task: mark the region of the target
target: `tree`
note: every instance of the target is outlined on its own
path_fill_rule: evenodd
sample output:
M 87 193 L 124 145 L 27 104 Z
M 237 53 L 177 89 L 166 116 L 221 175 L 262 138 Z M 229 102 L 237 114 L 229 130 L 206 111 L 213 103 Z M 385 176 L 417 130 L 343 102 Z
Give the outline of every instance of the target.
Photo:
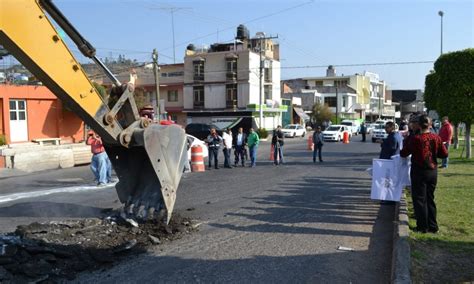
M 456 125 L 460 122 L 465 123 L 466 158 L 471 158 L 471 126 L 474 121 L 474 48 L 448 53 L 441 55 L 436 61 L 434 65 L 434 72 L 426 76 L 425 83 L 425 101 L 430 108 L 435 108 L 440 116 L 448 116 L 452 122 Z
M 313 125 L 317 125 L 321 126 L 324 121 L 330 121 L 334 116 L 333 112 L 332 112 L 327 104 L 315 103 L 312 108 L 311 121 Z

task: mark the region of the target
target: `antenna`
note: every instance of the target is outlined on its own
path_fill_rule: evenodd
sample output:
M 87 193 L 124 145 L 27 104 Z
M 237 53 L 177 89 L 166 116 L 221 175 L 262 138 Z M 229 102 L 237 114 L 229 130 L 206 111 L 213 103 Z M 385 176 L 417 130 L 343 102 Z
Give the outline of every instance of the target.
M 152 9 L 156 9 L 166 11 L 171 13 L 172 26 L 172 30 L 173 48 L 173 63 L 176 63 L 175 46 L 175 39 L 174 20 L 174 13 L 177 11 L 191 9 L 193 8 L 187 7 L 177 7 L 169 6 L 171 7 L 167 7 L 149 8 Z

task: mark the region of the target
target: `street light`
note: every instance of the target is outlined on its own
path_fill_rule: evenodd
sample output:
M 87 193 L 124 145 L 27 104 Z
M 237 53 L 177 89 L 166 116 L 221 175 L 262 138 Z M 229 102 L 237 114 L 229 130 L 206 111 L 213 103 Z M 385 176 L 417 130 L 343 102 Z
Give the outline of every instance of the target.
M 444 12 L 440 10 L 438 13 L 439 17 L 440 15 L 441 23 L 441 32 L 440 37 L 441 41 L 440 46 L 441 53 L 440 53 L 442 56 L 443 52 L 443 20 Z

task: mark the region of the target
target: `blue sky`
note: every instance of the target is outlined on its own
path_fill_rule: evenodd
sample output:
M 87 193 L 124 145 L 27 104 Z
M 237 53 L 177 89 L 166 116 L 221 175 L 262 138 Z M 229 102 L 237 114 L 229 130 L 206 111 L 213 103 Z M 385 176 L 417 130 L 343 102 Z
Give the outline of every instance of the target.
M 177 1 L 141 0 L 54 0 L 57 5 L 82 34 L 87 39 L 97 48 L 99 57 L 117 57 L 120 53 L 139 61 L 150 61 L 151 51 L 156 47 L 160 55 L 160 63 L 173 63 L 173 47 L 170 9 L 174 9 L 175 41 L 176 62 L 182 62 L 186 46 L 190 43 L 201 46 L 218 42 L 232 42 L 239 24 L 245 24 L 252 35 L 261 30 L 268 35 L 277 35 L 281 47 L 282 79 L 324 75 L 326 69 L 312 66 L 357 64 L 387 62 L 427 61 L 436 60 L 440 53 L 440 21 L 439 10 L 444 10 L 444 52 L 474 47 L 474 5 L 472 0 L 430 1 L 414 0 L 382 1 L 355 0 L 299 1 L 268 0 L 260 1 L 241 0 Z M 414 88 L 423 88 L 425 75 L 432 69 L 432 62 L 424 64 L 336 67 L 338 74 L 351 74 L 369 71 L 378 73 L 391 89 Z

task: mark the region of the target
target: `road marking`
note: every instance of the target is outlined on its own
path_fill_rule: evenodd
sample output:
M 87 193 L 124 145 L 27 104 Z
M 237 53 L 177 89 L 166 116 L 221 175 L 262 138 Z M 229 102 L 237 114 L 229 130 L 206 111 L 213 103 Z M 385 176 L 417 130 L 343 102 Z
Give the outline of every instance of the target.
M 59 193 L 71 193 L 83 191 L 96 190 L 101 190 L 109 188 L 114 187 L 116 183 L 111 183 L 104 186 L 99 187 L 95 185 L 76 186 L 50 189 L 38 191 L 17 193 L 5 195 L 0 195 L 0 203 L 4 203 L 13 201 L 26 198 L 32 198 L 49 195 Z

